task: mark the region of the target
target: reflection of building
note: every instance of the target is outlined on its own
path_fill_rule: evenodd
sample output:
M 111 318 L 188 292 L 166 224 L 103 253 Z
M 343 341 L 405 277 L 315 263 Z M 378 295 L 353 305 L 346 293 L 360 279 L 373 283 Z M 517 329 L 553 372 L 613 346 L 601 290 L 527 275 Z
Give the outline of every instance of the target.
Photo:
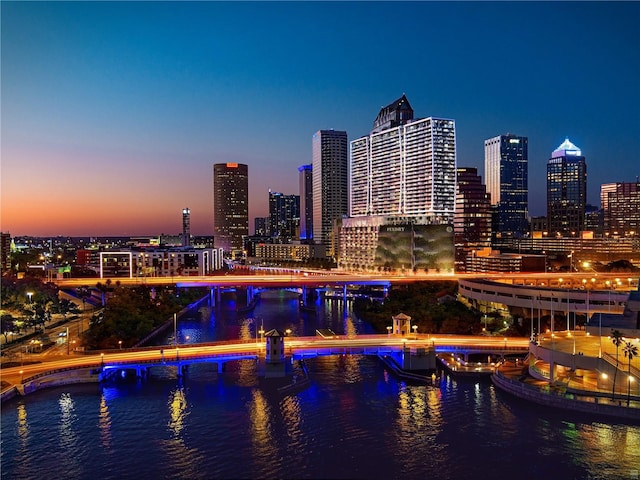
M 241 254 L 242 248 L 242 237 L 248 235 L 248 168 L 246 164 L 230 163 L 214 164 L 214 243 L 216 248 L 220 248 L 234 256 Z
M 298 168 L 299 174 L 300 217 L 300 241 L 309 241 L 313 239 L 313 176 L 312 165 L 303 165 Z
M 484 141 L 485 153 L 485 181 L 491 204 L 495 211 L 492 227 L 496 237 L 514 236 L 518 237 L 525 236 L 528 232 L 528 138 L 510 134 L 505 134 L 488 139 Z
M 372 133 L 351 142 L 350 187 L 350 217 L 376 215 L 414 215 L 431 216 L 442 222 L 452 222 L 455 208 L 456 154 L 455 121 L 449 119 L 427 118 L 414 120 L 412 110 L 404 96 L 379 111 Z
M 347 135 L 346 131 L 320 130 L 313 135 L 312 147 L 313 155 L 312 169 L 313 193 L 313 241 L 327 246 L 327 256 L 335 256 L 335 248 L 333 244 L 333 234 L 334 222 L 347 214 L 348 208 L 348 169 L 347 146 Z
M 453 229 L 450 225 L 430 224 L 431 217 L 372 216 L 343 219 L 340 227 L 338 266 L 348 270 L 395 270 L 452 272 L 454 259 L 453 236 Z
M 613 236 L 640 236 L 640 182 L 635 182 L 624 182 L 605 184 L 601 185 L 601 201 L 604 226 L 604 233 Z
M 454 240 L 456 251 L 456 271 L 464 271 L 464 259 L 470 251 L 480 248 L 491 247 L 491 208 L 489 196 L 476 168 L 465 167 L 457 169 L 457 183 L 456 206 L 454 221 Z
M 550 236 L 579 236 L 584 229 L 586 200 L 587 172 L 585 157 L 581 155 L 581 150 L 567 139 L 553 152 L 547 164 L 547 218 Z

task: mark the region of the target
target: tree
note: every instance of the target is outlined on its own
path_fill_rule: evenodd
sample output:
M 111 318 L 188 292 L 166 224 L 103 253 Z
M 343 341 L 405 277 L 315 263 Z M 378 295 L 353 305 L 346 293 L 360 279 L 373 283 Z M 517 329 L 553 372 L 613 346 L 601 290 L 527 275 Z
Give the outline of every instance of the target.
M 628 385 L 627 406 L 629 406 L 630 400 L 631 373 L 631 365 L 632 359 L 638 355 L 638 347 L 630 342 L 625 341 L 625 346 L 624 344 L 623 351 L 624 355 L 628 358 L 628 377 L 627 381 Z
M 618 350 L 623 341 L 622 333 L 618 330 L 611 330 L 611 340 L 616 347 L 616 368 L 614 372 L 614 376 L 612 390 L 612 401 L 615 397 L 615 390 L 616 382 L 618 367 Z

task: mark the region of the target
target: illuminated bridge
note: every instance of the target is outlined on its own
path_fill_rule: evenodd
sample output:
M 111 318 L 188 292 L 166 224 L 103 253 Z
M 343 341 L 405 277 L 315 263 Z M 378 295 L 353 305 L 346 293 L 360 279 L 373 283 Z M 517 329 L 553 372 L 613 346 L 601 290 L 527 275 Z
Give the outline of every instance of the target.
M 83 377 L 77 377 L 77 382 L 102 380 L 104 372 L 111 370 L 135 370 L 139 375 L 148 368 L 159 366 L 174 366 L 179 369 L 194 363 L 216 363 L 220 372 L 226 362 L 244 359 L 256 359 L 264 356 L 265 341 L 235 341 L 203 344 L 168 346 L 113 351 L 92 355 L 75 356 L 41 363 L 3 369 L 3 380 L 27 393 L 51 384 L 50 375 L 57 375 L 63 378 L 81 369 L 88 373 Z M 287 337 L 285 343 L 286 355 L 295 359 L 327 355 L 346 354 L 381 355 L 405 351 L 412 353 L 419 349 L 429 350 L 439 353 L 453 352 L 464 356 L 474 353 L 485 353 L 489 355 L 521 354 L 528 352 L 529 338 L 442 335 L 434 336 L 413 334 L 403 338 L 391 335 L 364 335 L 327 339 L 320 337 Z M 70 383 L 60 379 L 57 384 Z

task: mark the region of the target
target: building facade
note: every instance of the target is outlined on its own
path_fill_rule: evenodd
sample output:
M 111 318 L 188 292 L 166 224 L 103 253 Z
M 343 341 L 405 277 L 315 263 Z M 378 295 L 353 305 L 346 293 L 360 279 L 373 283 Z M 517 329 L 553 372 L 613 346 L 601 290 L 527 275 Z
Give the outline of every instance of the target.
M 444 223 L 452 223 L 455 209 L 456 159 L 456 147 L 455 124 L 453 120 L 432 117 L 414 120 L 412 111 L 405 96 L 382 109 L 374 123 L 374 128 L 370 135 L 351 141 L 350 186 L 349 217 L 359 217 L 381 215 L 404 215 L 431 216 Z
M 580 236 L 584 229 L 585 219 L 587 177 L 587 170 L 585 158 L 581 153 L 580 149 L 572 143 L 567 138 L 552 154 L 547 164 L 547 218 L 550 236 L 562 236 L 569 237 Z
M 312 144 L 313 160 L 312 164 L 313 198 L 313 237 L 315 242 L 325 245 L 327 249 L 327 255 L 331 257 L 335 256 L 334 233 L 334 223 L 348 214 L 348 158 L 347 131 L 321 130 L 314 134 Z
M 609 236 L 637 237 L 640 236 L 640 182 L 624 182 L 605 184 L 601 185 L 601 199 L 604 233 Z
M 187 247 L 191 245 L 190 220 L 190 212 L 189 208 L 184 208 L 182 211 L 182 246 Z
M 529 230 L 528 223 L 528 137 L 506 134 L 487 139 L 484 143 L 485 160 L 484 162 L 486 186 L 494 212 L 493 230 L 496 237 L 510 236 L 515 237 L 526 236 Z
M 313 240 L 313 172 L 312 165 L 303 165 L 298 168 L 299 174 L 299 186 L 300 208 L 300 240 L 304 242 L 309 242 Z
M 283 244 L 291 241 L 298 236 L 300 220 L 300 197 L 296 195 L 285 195 L 279 192 L 273 192 L 269 191 L 269 229 L 271 236 Z
M 244 164 L 232 163 L 214 164 L 213 184 L 214 188 L 214 242 L 215 248 L 220 248 L 233 257 L 240 256 L 242 251 L 242 238 L 248 235 L 248 166 Z
M 430 216 L 395 216 L 376 216 L 345 218 L 340 222 L 338 267 L 350 271 L 392 271 L 453 273 L 454 265 L 453 226 L 439 223 Z
M 456 271 L 465 271 L 465 257 L 473 250 L 490 247 L 492 230 L 491 225 L 491 211 L 490 198 L 476 168 L 468 167 L 457 168 L 457 183 L 456 206 L 454 221 L 454 241 L 456 252 Z

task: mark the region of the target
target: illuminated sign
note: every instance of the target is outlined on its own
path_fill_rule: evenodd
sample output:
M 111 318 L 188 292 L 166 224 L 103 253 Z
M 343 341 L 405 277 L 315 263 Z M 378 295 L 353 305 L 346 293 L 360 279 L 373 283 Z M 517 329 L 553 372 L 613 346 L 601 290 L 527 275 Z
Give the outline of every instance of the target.
M 509 142 L 511 144 L 519 144 L 520 142 L 520 140 L 518 139 L 510 139 Z
M 226 167 L 229 168 L 238 168 L 238 163 L 226 163 Z

